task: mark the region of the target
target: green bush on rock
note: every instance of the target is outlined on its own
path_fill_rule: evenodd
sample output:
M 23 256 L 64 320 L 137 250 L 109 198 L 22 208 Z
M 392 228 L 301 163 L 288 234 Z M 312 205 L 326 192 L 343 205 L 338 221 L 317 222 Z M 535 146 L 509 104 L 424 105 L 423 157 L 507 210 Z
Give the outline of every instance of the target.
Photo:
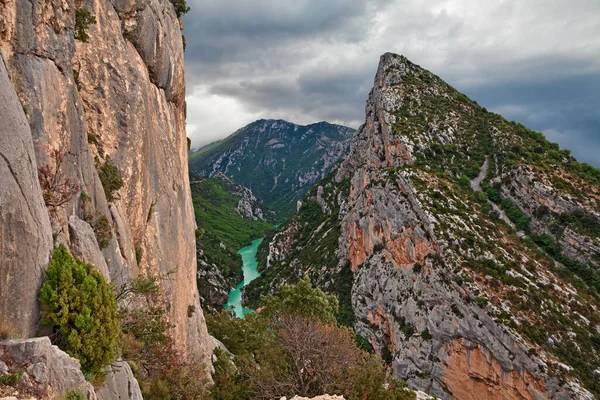
M 103 376 L 102 368 L 119 357 L 120 324 L 117 315 L 117 306 L 115 298 L 104 278 L 93 266 L 72 257 L 62 243 L 54 252 L 42 286 L 39 300 L 44 312 L 41 323 L 54 328 L 53 342 L 70 355 L 78 359 L 81 363 L 82 370 L 86 376 L 102 380 Z
M 95 161 L 98 174 L 105 192 L 106 197 L 108 202 L 113 202 L 120 198 L 116 192 L 125 184 L 117 167 L 109 156 L 108 156 L 103 164 L 100 163 L 100 159 L 96 157 Z
M 90 11 L 84 8 L 80 8 L 75 10 L 75 39 L 79 40 L 83 42 L 87 42 L 89 38 L 87 31 L 90 24 L 96 24 L 96 17 L 90 13 Z

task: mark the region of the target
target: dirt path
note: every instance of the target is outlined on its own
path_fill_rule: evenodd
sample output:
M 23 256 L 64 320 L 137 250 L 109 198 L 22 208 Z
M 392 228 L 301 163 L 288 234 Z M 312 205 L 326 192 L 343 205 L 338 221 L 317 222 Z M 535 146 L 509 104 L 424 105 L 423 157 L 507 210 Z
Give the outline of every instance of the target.
M 482 192 L 481 183 L 487 175 L 489 164 L 489 160 L 487 155 L 479 175 L 471 181 L 471 188 L 475 191 Z M 518 230 L 514 224 L 508 217 L 502 209 L 495 203 L 489 200 L 488 201 L 492 207 L 494 211 L 498 213 L 499 217 L 505 222 L 513 229 Z M 521 234 L 524 235 L 524 233 L 519 231 L 517 234 Z
M 481 183 L 485 178 L 486 177 L 489 165 L 489 160 L 487 156 L 486 156 L 485 160 L 481 169 L 480 174 L 471 181 L 471 188 L 475 191 L 482 191 L 481 187 Z

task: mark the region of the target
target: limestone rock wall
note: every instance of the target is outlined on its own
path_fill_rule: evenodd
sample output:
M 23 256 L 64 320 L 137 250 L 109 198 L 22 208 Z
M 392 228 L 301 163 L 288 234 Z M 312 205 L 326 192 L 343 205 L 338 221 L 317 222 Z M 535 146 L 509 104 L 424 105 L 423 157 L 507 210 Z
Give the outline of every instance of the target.
M 12 117 L 0 119 L 2 159 L 0 165 L 6 172 L 0 177 L 2 232 L 0 240 L 0 313 L 7 313 L 8 321 L 28 336 L 36 333 L 38 320 L 37 294 L 53 241 L 66 243 L 79 256 L 98 263 L 114 279 L 129 280 L 141 273 L 168 276 L 163 282 L 164 293 L 163 302 L 174 325 L 176 344 L 184 351 L 204 355 L 208 361 L 211 346 L 200 305 L 196 281 L 195 224 L 187 171 L 187 143 L 185 129 L 185 83 L 181 23 L 172 4 L 167 0 L 112 1 L 108 0 L 43 0 L 39 1 L 3 0 L 0 4 L 0 50 L 6 62 L 10 82 L 3 64 L 0 68 L 3 101 L 1 111 Z M 56 149 L 64 156 L 63 172 L 80 186 L 80 192 L 50 215 L 44 206 L 37 178 L 37 169 L 51 162 L 50 152 Z M 107 199 L 95 165 L 105 163 L 110 156 L 125 182 L 113 200 Z M 103 250 L 90 236 L 83 207 L 93 219 L 107 217 L 113 237 Z M 75 13 L 80 7 L 89 10 L 98 21 L 88 27 L 88 43 L 74 39 Z M 81 191 L 92 199 L 84 206 Z M 19 100 L 7 90 L 11 86 L 15 87 Z M 197 310 L 188 317 L 188 306 Z M 138 264 L 135 251 L 143 256 Z
M 14 330 L 21 334 L 32 334 L 39 314 L 37 295 L 45 269 L 48 263 L 52 247 L 52 234 L 49 217 L 43 201 L 37 174 L 38 168 L 30 129 L 25 114 L 9 78 L 3 59 L 0 54 L 0 220 L 0 319 L 10 322 Z

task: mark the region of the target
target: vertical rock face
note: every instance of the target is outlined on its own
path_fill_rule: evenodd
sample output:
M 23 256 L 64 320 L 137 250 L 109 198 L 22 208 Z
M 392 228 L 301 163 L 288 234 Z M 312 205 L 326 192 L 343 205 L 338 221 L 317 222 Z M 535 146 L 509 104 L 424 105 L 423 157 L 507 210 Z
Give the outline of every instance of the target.
M 37 166 L 31 134 L 24 112 L 10 80 L 3 60 L 0 55 L 0 289 L 0 319 L 10 322 L 13 328 L 21 334 L 29 335 L 35 333 L 35 326 L 39 317 L 39 306 L 37 302 L 37 296 L 52 249 L 52 234 L 48 214 L 44 204 L 37 176 Z
M 386 53 L 381 59 L 374 86 L 367 102 L 365 124 L 361 127 L 344 162 L 306 196 L 297 214 L 259 250 L 259 262 L 269 271 L 251 285 L 250 292 L 271 291 L 306 274 L 322 288 L 339 296 L 341 309 L 338 319 L 353 325 L 358 334 L 367 339 L 409 385 L 445 399 L 592 399 L 600 393 L 596 375 L 599 365 L 598 270 L 600 235 L 599 171 L 578 162 L 540 135 L 483 109 L 436 76 L 400 56 Z
M 27 128 L 21 111 L 22 141 L 11 140 L 13 148 L 21 152 L 18 179 L 30 179 L 22 185 L 26 199 L 12 199 L 9 203 L 19 208 L 21 214 L 1 226 L 13 235 L 2 235 L 2 252 L 13 251 L 14 262 L 35 278 L 37 287 L 50 253 L 51 236 L 92 257 L 102 254 L 110 275 L 118 280 L 128 280 L 142 273 L 170 276 L 163 281 L 165 307 L 174 325 L 176 344 L 187 352 L 208 355 L 210 344 L 199 301 L 195 275 L 195 225 L 187 171 L 187 145 L 185 129 L 185 80 L 180 22 L 173 6 L 168 0 L 112 1 L 107 0 L 26 2 L 19 1 L 1 3 L 0 48 L 7 62 L 10 78 L 26 111 L 30 132 Z M 79 193 L 52 214 L 50 224 L 36 180 L 37 168 L 50 163 L 50 151 L 56 149 L 64 156 L 63 171 L 87 196 Z M 0 299 L 3 312 L 18 303 L 19 315 L 32 314 L 25 323 L 28 335 L 36 331 L 36 290 L 32 289 L 12 298 L 3 292 Z M 96 168 L 110 158 L 120 173 L 125 185 L 110 199 L 103 187 Z M 78 230 L 83 224 L 91 224 L 103 216 L 108 220 L 112 236 L 105 248 L 101 249 Z M 98 22 L 87 27 L 88 41 L 75 40 L 75 11 L 80 8 L 88 9 Z M 3 253 L 0 276 L 8 280 L 12 272 Z M 0 218 L 9 218 L 11 214 L 4 206 L 0 212 Z M 194 306 L 196 311 L 188 318 L 188 306 Z M 22 244 L 29 251 L 17 251 Z M 15 196 L 20 192 L 13 189 L 9 191 Z M 16 313 L 10 322 L 19 321 Z M 4 134 L 0 141 L 9 140 Z M 136 253 L 142 256 L 138 263 Z

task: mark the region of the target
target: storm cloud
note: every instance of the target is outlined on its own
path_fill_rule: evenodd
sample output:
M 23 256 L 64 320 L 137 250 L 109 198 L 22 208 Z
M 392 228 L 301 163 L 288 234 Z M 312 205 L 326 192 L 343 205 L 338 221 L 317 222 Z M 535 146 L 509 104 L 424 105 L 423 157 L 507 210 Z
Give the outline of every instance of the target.
M 389 51 L 401 54 L 434 73 L 487 108 L 542 132 L 550 139 L 569 149 L 582 160 L 600 167 L 600 3 L 596 0 L 526 0 L 488 1 L 484 0 L 304 0 L 187 0 L 192 10 L 185 16 L 186 58 L 188 93 L 188 133 L 196 147 L 225 136 L 257 118 L 279 118 L 302 124 L 325 120 L 357 128 L 364 119 L 364 105 L 374 77 L 380 55 Z

